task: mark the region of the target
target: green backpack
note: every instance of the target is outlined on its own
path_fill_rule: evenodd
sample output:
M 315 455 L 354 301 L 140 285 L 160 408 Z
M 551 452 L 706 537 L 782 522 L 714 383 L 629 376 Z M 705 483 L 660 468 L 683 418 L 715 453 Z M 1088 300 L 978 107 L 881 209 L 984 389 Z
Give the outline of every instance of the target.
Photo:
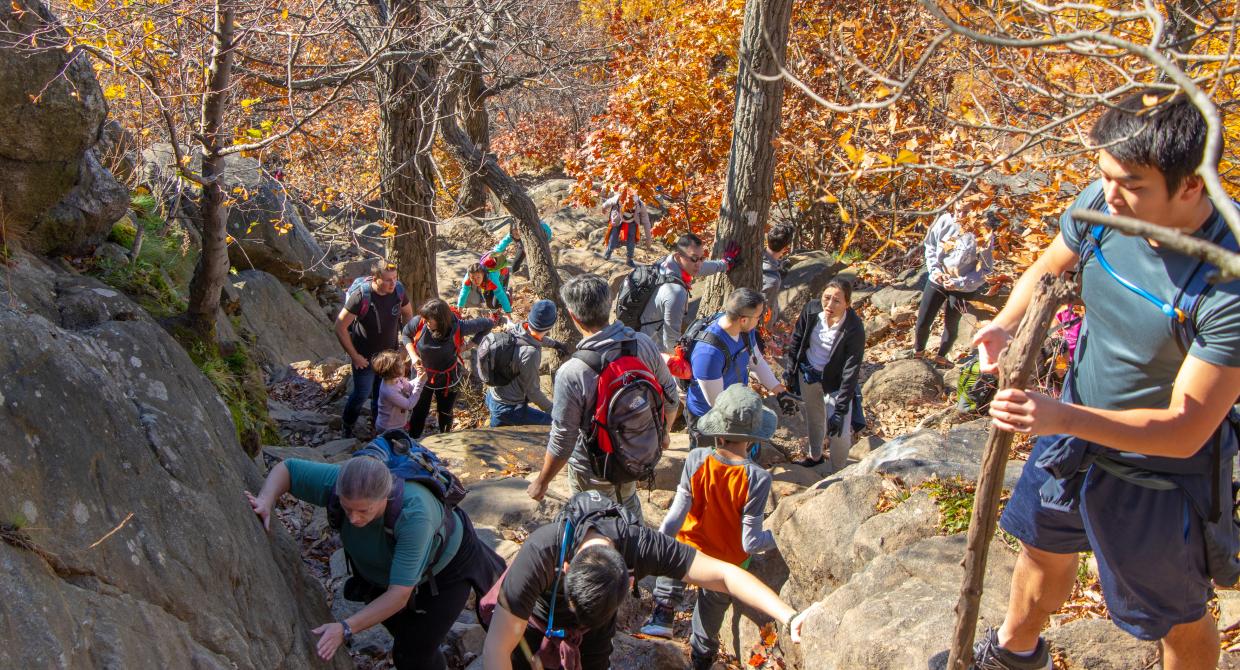
M 998 379 L 995 374 L 980 372 L 980 359 L 975 351 L 969 358 L 964 361 L 963 368 L 957 381 L 956 389 L 957 395 L 957 410 L 962 413 L 972 413 L 985 414 L 997 390 Z

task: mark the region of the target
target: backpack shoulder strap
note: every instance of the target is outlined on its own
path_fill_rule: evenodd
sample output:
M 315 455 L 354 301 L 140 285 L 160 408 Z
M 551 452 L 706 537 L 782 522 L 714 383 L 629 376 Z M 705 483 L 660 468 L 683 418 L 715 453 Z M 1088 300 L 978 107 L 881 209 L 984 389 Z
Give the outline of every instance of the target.
M 1080 273 L 1088 259 L 1101 244 L 1102 237 L 1105 227 L 1099 224 L 1090 227 L 1081 237 L 1077 250 L 1079 258 L 1077 266 L 1077 277 L 1081 277 Z M 1097 193 L 1087 206 L 1089 210 L 1103 211 L 1105 207 L 1105 189 L 1099 188 Z
M 405 481 L 399 477 L 393 477 L 393 483 L 384 514 L 384 527 L 387 535 L 395 541 L 395 529 L 403 510 L 404 487 Z
M 372 291 L 372 281 L 368 278 L 364 277 L 358 279 L 363 281 L 355 282 L 355 286 L 360 292 L 359 308 L 356 317 L 358 321 L 364 318 L 368 311 L 370 306 Z
M 1190 274 L 1187 281 L 1177 294 L 1174 305 L 1179 313 L 1183 315 L 1181 319 L 1173 321 L 1173 329 L 1182 352 L 1186 355 L 1197 333 L 1196 323 L 1197 315 L 1204 298 L 1213 290 L 1212 279 L 1216 272 L 1215 265 L 1200 259 Z M 1215 219 L 1217 228 L 1209 237 L 1210 241 L 1234 253 L 1240 248 L 1235 237 L 1220 216 Z
M 596 374 L 601 374 L 604 364 L 602 353 L 594 350 L 578 350 L 571 355 L 573 359 L 581 360 Z

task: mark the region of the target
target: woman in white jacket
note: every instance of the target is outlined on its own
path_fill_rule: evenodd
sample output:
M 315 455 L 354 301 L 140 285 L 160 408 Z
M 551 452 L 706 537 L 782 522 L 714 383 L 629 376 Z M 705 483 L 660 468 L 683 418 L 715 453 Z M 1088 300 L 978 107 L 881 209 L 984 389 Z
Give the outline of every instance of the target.
M 929 275 L 920 304 L 916 321 L 913 352 L 915 356 L 922 356 L 934 321 L 941 310 L 944 314 L 945 326 L 935 358 L 937 364 L 947 364 L 946 357 L 956 337 L 961 316 L 966 300 L 985 283 L 986 276 L 993 270 L 994 229 L 998 221 L 996 214 L 989 210 L 984 217 L 988 233 L 987 245 L 979 252 L 975 234 L 960 229 L 956 218 L 966 212 L 959 203 L 953 212 L 940 215 L 931 226 L 924 241 L 924 252 Z

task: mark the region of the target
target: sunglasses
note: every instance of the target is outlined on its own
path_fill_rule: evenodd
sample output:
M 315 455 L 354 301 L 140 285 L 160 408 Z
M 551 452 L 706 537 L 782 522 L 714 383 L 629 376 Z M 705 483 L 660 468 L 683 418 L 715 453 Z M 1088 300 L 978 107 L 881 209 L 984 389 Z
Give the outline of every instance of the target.
M 701 262 L 706 259 L 705 255 L 695 256 L 684 255 L 686 260 L 691 263 L 697 263 Z

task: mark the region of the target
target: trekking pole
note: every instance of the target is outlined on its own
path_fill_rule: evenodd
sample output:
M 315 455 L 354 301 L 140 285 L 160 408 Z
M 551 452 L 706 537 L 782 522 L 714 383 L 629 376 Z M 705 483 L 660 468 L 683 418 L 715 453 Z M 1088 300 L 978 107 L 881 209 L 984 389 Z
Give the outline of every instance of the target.
M 999 500 L 1013 434 L 996 428 L 992 424 L 983 458 L 968 531 L 966 553 L 963 560 L 964 578 L 955 611 L 956 617 L 954 634 L 947 665 L 948 670 L 967 670 L 972 664 L 972 650 L 989 546 L 995 532 Z M 1031 375 L 1048 328 L 1048 324 L 1058 306 L 1068 301 L 1073 291 L 1072 285 L 1064 280 L 1047 274 L 1040 279 L 1031 303 L 1012 341 L 1001 356 L 999 388 L 1024 388 Z

